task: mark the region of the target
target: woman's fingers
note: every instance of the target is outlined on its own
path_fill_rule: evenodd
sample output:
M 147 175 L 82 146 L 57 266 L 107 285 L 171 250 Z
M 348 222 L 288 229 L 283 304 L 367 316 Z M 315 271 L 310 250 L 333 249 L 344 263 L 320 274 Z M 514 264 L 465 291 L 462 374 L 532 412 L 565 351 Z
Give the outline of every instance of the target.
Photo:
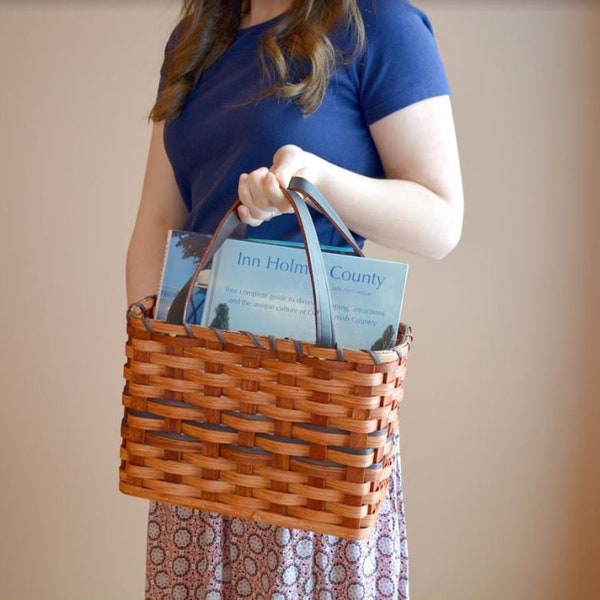
M 239 179 L 238 192 L 239 199 L 242 203 L 238 210 L 238 215 L 243 222 L 251 226 L 256 226 L 290 210 L 289 204 L 281 190 L 279 183 L 276 178 L 267 168 L 263 167 L 248 174 L 242 174 Z
M 273 164 L 270 169 L 262 167 L 240 176 L 238 188 L 238 196 L 243 205 L 238 210 L 238 215 L 243 222 L 252 226 L 256 226 L 281 214 L 294 212 L 281 188 L 288 186 L 291 179 L 294 175 L 302 175 L 312 180 L 318 175 L 317 158 L 313 155 L 304 151 L 300 147 L 289 144 L 278 149 L 273 158 Z

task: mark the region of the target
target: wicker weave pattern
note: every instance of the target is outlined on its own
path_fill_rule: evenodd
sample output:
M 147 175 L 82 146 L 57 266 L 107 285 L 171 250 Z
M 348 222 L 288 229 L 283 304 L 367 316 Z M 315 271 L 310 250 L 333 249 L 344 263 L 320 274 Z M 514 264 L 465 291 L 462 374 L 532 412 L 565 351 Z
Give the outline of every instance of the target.
M 305 529 L 349 539 L 363 539 L 370 534 L 387 491 L 394 435 L 398 427 L 398 407 L 403 395 L 407 356 L 411 337 L 409 328 L 401 327 L 397 348 L 392 351 L 373 353 L 344 349 L 342 361 L 335 350 L 284 340 L 192 326 L 173 325 L 129 314 L 126 356 L 120 478 L 120 490 L 129 494 L 286 527 Z M 153 303 L 148 300 L 145 308 L 150 315 Z

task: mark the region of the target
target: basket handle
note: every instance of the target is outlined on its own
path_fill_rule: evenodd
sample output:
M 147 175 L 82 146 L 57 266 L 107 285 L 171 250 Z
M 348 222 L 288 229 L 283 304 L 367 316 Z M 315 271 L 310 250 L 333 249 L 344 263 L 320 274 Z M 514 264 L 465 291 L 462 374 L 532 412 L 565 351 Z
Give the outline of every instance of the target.
M 293 177 L 289 189 L 281 188 L 292 207 L 298 223 L 303 240 L 311 279 L 315 310 L 316 344 L 321 347 L 334 348 L 336 344 L 333 309 L 330 289 L 323 257 L 315 227 L 304 197 L 308 199 L 315 208 L 324 215 L 347 242 L 358 256 L 364 256 L 354 237 L 329 203 L 313 184 L 300 177 Z M 227 212 L 219 224 L 209 244 L 201 258 L 194 274 L 189 281 L 185 302 L 180 313 L 170 317 L 170 322 L 185 324 L 184 319 L 192 295 L 194 284 L 201 272 L 224 242 L 240 224 L 237 209 L 242 203 L 237 200 Z

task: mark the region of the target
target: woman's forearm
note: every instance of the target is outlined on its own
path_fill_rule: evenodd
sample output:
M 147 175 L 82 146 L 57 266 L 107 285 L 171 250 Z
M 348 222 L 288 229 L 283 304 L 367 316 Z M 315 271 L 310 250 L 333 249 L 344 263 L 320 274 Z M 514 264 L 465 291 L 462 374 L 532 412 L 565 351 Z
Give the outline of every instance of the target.
M 375 179 L 356 174 L 323 161 L 317 181 L 318 187 L 330 201 L 349 228 L 364 237 L 386 247 L 432 258 L 441 258 L 449 253 L 459 241 L 462 221 L 462 208 L 458 209 L 452 204 L 458 200 L 443 198 L 437 193 L 416 182 L 397 179 Z
M 163 263 L 167 234 L 169 229 L 178 229 L 182 227 L 188 215 L 187 209 L 181 198 L 170 162 L 165 151 L 163 139 L 164 123 L 155 123 L 153 127 L 141 200 L 135 225 L 128 249 L 126 264 L 126 279 L 127 297 L 129 304 L 149 295 L 157 294 Z
M 163 227 L 150 228 L 143 232 L 139 231 L 134 231 L 128 250 L 126 264 L 126 278 L 127 300 L 129 304 L 147 296 L 157 294 L 162 270 L 167 232 Z

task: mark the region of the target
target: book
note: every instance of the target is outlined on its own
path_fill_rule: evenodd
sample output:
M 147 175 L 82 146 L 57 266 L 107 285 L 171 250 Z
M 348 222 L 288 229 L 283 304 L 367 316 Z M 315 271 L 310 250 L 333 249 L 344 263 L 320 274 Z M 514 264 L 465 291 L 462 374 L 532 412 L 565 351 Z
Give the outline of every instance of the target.
M 178 310 L 182 315 L 190 280 L 195 272 L 201 258 L 211 239 L 212 235 L 178 230 L 171 230 L 168 232 L 154 318 L 158 320 L 173 321 L 173 315 Z M 210 267 L 202 271 L 193 291 L 186 315 L 186 322 L 193 324 L 200 324 L 210 272 Z
M 193 275 L 201 258 L 211 239 L 212 235 L 180 230 L 169 230 L 166 242 L 162 269 L 154 317 L 158 320 L 177 322 L 177 316 L 182 314 L 190 279 Z M 186 316 L 186 322 L 190 324 L 200 324 L 210 271 L 210 262 L 201 273 L 199 279 L 195 285 Z M 261 243 L 290 245 L 299 248 L 303 248 L 302 242 L 284 242 L 277 240 L 261 239 Z M 353 252 L 348 248 L 323 247 L 323 249 L 334 251 Z
M 228 239 L 214 256 L 201 323 L 205 326 L 315 342 L 314 302 L 307 258 L 304 249 L 242 240 Z M 402 308 L 409 265 L 405 263 L 336 253 L 324 252 L 323 256 L 329 281 L 334 314 L 334 323 L 338 345 L 347 348 L 378 350 L 390 348 L 395 344 Z

